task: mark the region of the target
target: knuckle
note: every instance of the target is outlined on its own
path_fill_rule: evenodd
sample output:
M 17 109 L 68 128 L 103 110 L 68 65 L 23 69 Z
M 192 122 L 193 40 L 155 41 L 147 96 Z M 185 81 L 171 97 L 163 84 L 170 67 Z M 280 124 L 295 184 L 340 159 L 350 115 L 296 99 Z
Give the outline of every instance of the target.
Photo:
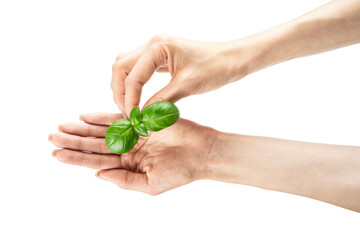
M 85 145 L 83 139 L 81 138 L 77 139 L 74 141 L 74 147 L 77 149 L 81 150 L 83 149 Z
M 84 128 L 85 132 L 85 133 L 87 136 L 91 136 L 92 130 L 92 126 L 88 124 L 87 124 L 84 126 L 85 130 Z
M 121 53 L 116 56 L 116 61 L 117 61 L 123 58 L 126 54 L 127 53 Z
M 150 41 L 150 45 L 160 45 L 158 44 L 162 45 L 166 44 L 170 42 L 171 37 L 165 34 L 157 34 L 153 36 Z
M 112 71 L 115 72 L 119 71 L 120 70 L 124 67 L 124 65 L 123 61 L 117 60 L 112 66 Z
M 105 153 L 109 152 L 109 148 L 107 146 L 105 142 L 103 144 L 102 143 L 100 147 L 101 149 L 100 148 L 101 152 Z
M 157 43 L 163 39 L 163 35 L 161 34 L 156 34 L 151 38 L 150 43 L 152 44 Z
M 98 166 L 99 169 L 103 169 L 106 165 L 105 163 L 107 162 L 105 161 L 104 157 L 100 157 L 99 159 Z
M 139 87 L 143 87 L 144 83 L 134 79 L 128 77 L 128 78 L 125 79 L 125 84 L 126 88 L 131 88 L 139 86 Z
M 152 44 L 148 47 L 147 51 L 152 54 L 156 53 L 160 51 L 165 47 L 165 43 L 161 42 L 156 43 Z

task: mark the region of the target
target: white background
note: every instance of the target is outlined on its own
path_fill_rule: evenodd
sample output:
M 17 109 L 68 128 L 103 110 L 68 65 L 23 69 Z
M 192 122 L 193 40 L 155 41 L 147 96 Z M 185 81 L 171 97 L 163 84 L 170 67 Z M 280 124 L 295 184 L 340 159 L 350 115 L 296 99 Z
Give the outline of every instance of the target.
M 54 146 L 47 142 L 48 133 L 57 131 L 58 123 L 77 121 L 79 113 L 94 112 L 117 112 L 110 87 L 111 67 L 118 53 L 131 50 L 141 45 L 158 32 L 191 39 L 213 41 L 226 41 L 252 34 L 292 19 L 326 2 L 321 0 L 297 1 L 276 0 L 228 1 L 64 1 L 9 1 L 0 1 L 0 140 L 0 239 L 360 239 L 360 214 L 307 198 L 245 186 L 209 181 L 196 182 L 154 197 L 137 192 L 122 190 L 112 184 L 95 178 L 93 170 L 62 164 L 50 156 Z M 261 71 L 217 91 L 184 99 L 177 103 L 183 117 L 222 131 L 326 143 L 360 145 L 360 117 L 359 112 L 360 92 L 360 44 L 323 54 L 290 61 Z M 144 90 L 143 102 L 170 80 L 168 75 L 156 74 Z

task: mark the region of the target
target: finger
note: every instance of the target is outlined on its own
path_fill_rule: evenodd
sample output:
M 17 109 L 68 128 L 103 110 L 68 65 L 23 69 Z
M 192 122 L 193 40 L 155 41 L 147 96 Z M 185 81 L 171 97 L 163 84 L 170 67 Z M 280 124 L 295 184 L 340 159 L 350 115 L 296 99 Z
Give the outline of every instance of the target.
M 59 131 L 62 132 L 74 135 L 82 136 L 87 137 L 100 137 L 104 138 L 105 137 L 108 126 L 105 126 L 88 124 L 80 122 L 73 122 L 71 123 L 67 123 L 59 125 Z
M 80 115 L 80 120 L 81 120 L 89 124 L 102 125 L 106 125 L 108 126 L 112 124 L 116 120 L 124 118 L 125 117 L 121 114 L 119 113 L 87 113 L 89 114 L 84 114 Z
M 144 84 L 149 80 L 155 71 L 157 69 L 167 64 L 167 51 L 159 45 L 152 45 L 147 49 L 134 66 L 132 70 L 129 74 L 125 81 L 125 112 L 128 117 L 133 107 L 138 106 L 140 102 L 142 89 Z
M 147 175 L 142 173 L 136 173 L 122 169 L 108 169 L 106 170 L 101 170 L 97 172 L 96 176 L 97 176 L 105 180 L 113 182 L 121 188 L 130 190 L 134 190 L 152 194 L 150 187 L 149 187 Z
M 127 53 L 123 53 L 118 55 L 115 62 L 112 67 L 112 73 L 111 88 L 113 92 L 113 97 L 115 102 L 123 114 L 125 109 L 124 103 L 125 97 L 125 80 L 131 70 L 136 63 L 143 52 L 146 46 L 141 46 L 141 47 L 133 51 Z
M 100 169 L 121 168 L 121 156 L 119 155 L 102 154 L 88 153 L 66 149 L 53 150 L 53 156 L 57 158 L 60 161 L 69 164 L 81 166 L 96 169 Z
M 106 144 L 105 138 L 89 138 L 72 135 L 66 133 L 58 132 L 60 133 L 51 134 L 49 138 L 49 139 L 56 147 L 60 148 L 64 148 L 82 151 L 87 151 L 91 152 L 107 154 L 111 153 Z
M 124 68 L 122 66 L 120 61 L 114 63 L 112 70 L 111 88 L 113 92 L 113 98 L 116 104 L 121 111 L 122 112 L 124 112 L 125 89 L 124 83 L 126 78 L 128 74 Z
M 119 53 L 116 57 L 116 61 L 117 61 L 125 57 L 126 56 L 130 55 L 132 52 L 121 52 L 123 53 Z

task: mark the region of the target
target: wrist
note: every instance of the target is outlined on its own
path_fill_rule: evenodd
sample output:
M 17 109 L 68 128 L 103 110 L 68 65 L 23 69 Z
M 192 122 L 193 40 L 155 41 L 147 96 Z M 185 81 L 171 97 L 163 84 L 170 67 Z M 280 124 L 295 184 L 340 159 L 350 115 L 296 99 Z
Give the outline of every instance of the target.
M 241 178 L 244 178 L 242 169 L 245 169 L 243 165 L 242 157 L 243 141 L 243 136 L 239 135 L 220 132 L 217 131 L 215 137 L 208 154 L 209 157 L 206 162 L 203 175 L 205 179 L 236 183 L 240 183 L 242 182 Z
M 229 78 L 228 82 L 234 82 L 243 78 L 251 73 L 251 68 L 253 64 L 254 60 L 254 56 L 255 52 L 254 52 L 249 48 L 247 43 L 242 39 L 232 41 L 221 44 L 219 56 L 223 57 L 221 61 L 225 63 L 225 68 L 223 72 L 229 73 L 228 79 Z
M 262 32 L 239 39 L 228 42 L 225 44 L 224 51 L 228 57 L 228 62 L 234 63 L 232 67 L 234 76 L 237 80 L 247 75 L 276 64 L 290 59 L 296 57 L 296 50 L 292 45 L 295 41 L 293 32 L 295 31 L 299 24 L 295 22 L 289 22 Z

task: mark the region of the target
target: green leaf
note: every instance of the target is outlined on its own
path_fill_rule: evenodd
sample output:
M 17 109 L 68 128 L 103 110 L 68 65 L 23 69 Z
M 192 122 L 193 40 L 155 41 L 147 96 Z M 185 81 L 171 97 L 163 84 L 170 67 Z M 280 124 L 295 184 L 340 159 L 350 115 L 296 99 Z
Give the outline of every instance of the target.
M 133 126 L 134 126 L 140 123 L 141 121 L 141 112 L 140 114 L 139 110 L 137 106 L 135 106 L 130 113 L 130 121 Z
M 111 152 L 118 154 L 127 153 L 135 146 L 139 139 L 139 135 L 145 137 L 149 136 L 148 130 L 155 132 L 170 126 L 176 122 L 180 116 L 179 111 L 175 105 L 170 102 L 163 101 L 154 103 L 148 106 L 140 113 L 138 108 L 136 107 L 133 108 L 130 114 L 130 120 L 125 119 L 121 119 L 114 122 L 111 125 L 108 129 L 105 137 L 107 146 Z
M 105 139 L 106 139 L 106 143 L 110 151 L 114 153 L 119 154 L 125 153 L 130 151 L 136 144 L 138 142 L 139 136 L 134 129 L 129 120 L 125 119 L 121 119 L 112 123 L 110 127 L 108 128 Z
M 148 131 L 145 126 L 144 123 L 140 123 L 140 124 L 134 126 L 134 129 L 137 133 L 138 134 L 141 136 L 146 137 L 150 136 L 149 135 Z
M 159 101 L 161 102 L 156 102 L 144 108 L 141 113 L 142 117 L 142 121 L 147 129 L 153 132 L 156 132 L 170 126 L 176 122 L 179 118 L 180 114 L 178 109 L 173 103 L 165 101 Z

